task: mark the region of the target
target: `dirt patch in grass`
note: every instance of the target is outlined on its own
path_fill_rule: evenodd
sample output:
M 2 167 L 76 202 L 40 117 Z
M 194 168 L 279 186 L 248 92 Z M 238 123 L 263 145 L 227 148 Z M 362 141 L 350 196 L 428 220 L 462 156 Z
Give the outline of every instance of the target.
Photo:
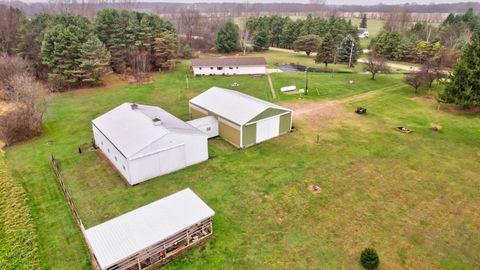
M 474 114 L 480 114 L 480 107 L 473 107 L 475 106 L 465 107 L 461 106 L 452 104 L 448 104 L 446 107 L 447 110 L 453 112 L 457 113 Z
M 307 189 L 311 192 L 315 194 L 316 193 L 320 193 L 322 192 L 322 188 L 317 184 L 310 184 Z

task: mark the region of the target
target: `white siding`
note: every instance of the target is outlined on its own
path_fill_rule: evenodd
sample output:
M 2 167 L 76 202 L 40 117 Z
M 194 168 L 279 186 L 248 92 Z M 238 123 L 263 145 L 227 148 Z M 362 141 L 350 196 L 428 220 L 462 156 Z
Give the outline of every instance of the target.
M 196 119 L 186 122 L 189 124 L 193 126 L 207 135 L 208 138 L 212 138 L 218 136 L 219 136 L 219 127 L 218 120 L 216 117 L 212 116 L 208 116 Z
M 96 127 L 92 125 L 93 132 L 94 138 L 96 144 L 104 154 L 116 168 L 127 181 L 130 181 L 129 165 L 128 161 L 110 142 Z
M 280 118 L 280 116 L 275 116 L 265 119 L 266 120 L 261 120 L 256 122 L 256 141 L 257 143 L 268 140 L 275 137 L 279 136 Z
M 193 68 L 194 76 L 201 75 L 237 75 L 262 74 L 266 74 L 266 66 L 220 66 L 221 70 L 219 70 L 217 66 L 207 67 L 198 67 L 194 66 Z

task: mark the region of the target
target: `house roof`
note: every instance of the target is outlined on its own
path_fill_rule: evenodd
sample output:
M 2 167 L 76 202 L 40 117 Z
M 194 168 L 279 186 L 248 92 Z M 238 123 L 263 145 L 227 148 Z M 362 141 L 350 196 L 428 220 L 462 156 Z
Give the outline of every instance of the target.
M 92 122 L 111 142 L 127 159 L 132 157 L 141 150 L 169 133 L 194 134 L 204 135 L 201 131 L 172 115 L 166 111 L 158 107 L 128 103 L 125 103 L 96 118 Z
M 230 121 L 239 125 L 244 125 L 264 111 L 271 108 L 287 111 L 291 111 L 291 110 L 269 102 L 235 91 L 217 87 L 213 87 L 190 100 L 191 103 L 216 114 Z
M 213 216 L 216 213 L 206 204 L 191 190 L 187 188 L 171 195 L 100 224 L 86 230 L 85 233 L 86 238 L 96 257 L 99 264 L 102 269 L 109 267 L 129 257 L 142 250 L 166 239 L 186 229 L 195 224 Z
M 233 58 L 215 58 L 197 59 L 193 59 L 191 60 L 192 66 L 262 66 L 266 65 L 266 61 L 264 57 L 237 57 Z

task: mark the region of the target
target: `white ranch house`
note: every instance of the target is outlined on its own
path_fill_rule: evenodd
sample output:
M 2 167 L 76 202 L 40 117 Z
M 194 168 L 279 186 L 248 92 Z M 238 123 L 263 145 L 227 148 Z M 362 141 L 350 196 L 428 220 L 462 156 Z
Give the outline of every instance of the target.
M 194 76 L 204 75 L 208 76 L 213 75 L 259 75 L 266 74 L 266 62 L 265 58 L 261 57 L 236 57 L 234 58 L 219 58 L 199 59 L 195 59 L 191 60 L 193 72 Z
M 131 186 L 158 176 L 170 173 L 188 166 L 199 163 L 208 159 L 208 141 L 207 134 L 177 118 L 164 110 L 158 107 L 128 103 L 125 103 L 91 121 L 95 143 Z

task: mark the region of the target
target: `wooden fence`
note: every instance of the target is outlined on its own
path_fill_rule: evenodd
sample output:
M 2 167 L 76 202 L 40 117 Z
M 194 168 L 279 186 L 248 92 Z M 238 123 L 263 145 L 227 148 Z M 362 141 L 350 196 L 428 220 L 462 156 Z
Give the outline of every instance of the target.
M 67 189 L 63 180 L 57 160 L 55 159 L 55 155 L 51 152 L 51 164 L 54 172 L 56 176 L 57 183 L 58 183 L 62 191 L 70 209 L 73 216 L 78 226 L 87 245 L 88 251 L 92 265 L 94 270 L 100 270 L 98 263 L 92 251 L 87 239 L 85 235 L 85 229 L 77 210 L 76 209 L 73 201 L 70 194 Z

